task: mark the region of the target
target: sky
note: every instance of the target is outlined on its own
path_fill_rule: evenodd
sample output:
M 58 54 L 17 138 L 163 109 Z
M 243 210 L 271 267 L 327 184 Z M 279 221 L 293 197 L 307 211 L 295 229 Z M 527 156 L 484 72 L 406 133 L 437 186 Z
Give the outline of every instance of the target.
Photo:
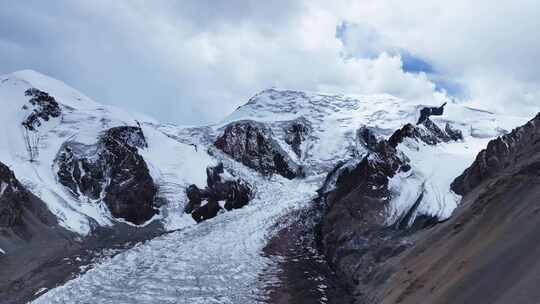
M 271 87 L 332 93 L 365 94 L 386 93 L 427 104 L 437 104 L 447 100 L 462 102 L 488 110 L 532 117 L 540 110 L 540 21 L 540 2 L 527 0 L 460 0 L 446 1 L 388 0 L 366 1 L 284 0 L 265 1 L 247 0 L 119 1 L 2 0 L 0 4 L 0 75 L 23 69 L 32 69 L 64 81 L 99 102 L 119 106 L 132 111 L 146 113 L 162 121 L 183 124 L 199 124 L 217 122 L 260 91 Z

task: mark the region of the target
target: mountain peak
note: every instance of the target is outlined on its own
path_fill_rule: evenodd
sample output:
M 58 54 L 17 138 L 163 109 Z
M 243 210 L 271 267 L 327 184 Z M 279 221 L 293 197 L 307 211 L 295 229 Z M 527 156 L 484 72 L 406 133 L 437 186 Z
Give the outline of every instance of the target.
M 23 92 L 29 88 L 35 88 L 48 93 L 56 98 L 58 102 L 69 107 L 76 108 L 94 108 L 102 106 L 87 96 L 63 82 L 34 70 L 27 69 L 0 76 L 0 86 L 9 86 L 12 88 L 7 91 L 19 91 Z

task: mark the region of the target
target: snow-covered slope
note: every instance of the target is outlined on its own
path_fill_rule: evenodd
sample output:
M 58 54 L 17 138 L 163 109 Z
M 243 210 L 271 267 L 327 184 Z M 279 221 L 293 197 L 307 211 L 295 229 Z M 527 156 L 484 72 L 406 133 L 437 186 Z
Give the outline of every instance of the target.
M 420 109 L 426 106 L 439 106 L 439 104 L 419 104 L 412 100 L 405 100 L 389 95 L 337 95 L 284 90 L 268 89 L 254 96 L 244 105 L 225 118 L 221 124 L 244 119 L 249 119 L 269 123 L 283 147 L 288 147 L 283 138 L 283 127 L 288 121 L 305 120 L 312 130 L 309 134 L 309 139 L 306 143 L 305 152 L 299 159 L 308 169 L 316 171 L 327 171 L 334 166 L 338 161 L 351 159 L 351 155 L 360 155 L 366 152 L 358 144 L 356 133 L 359 127 L 365 125 L 377 131 L 379 136 L 388 137 L 396 130 L 407 123 L 417 123 Z M 442 124 L 447 122 L 451 123 L 468 135 L 475 138 L 488 138 L 500 135 L 503 130 L 509 130 L 523 122 L 526 118 L 505 116 L 501 117 L 491 113 L 471 108 L 461 104 L 449 103 L 446 108 L 444 116 L 436 117 L 434 121 Z
M 274 224 L 283 216 L 295 209 L 306 207 L 315 194 L 317 182 L 309 180 L 304 182 L 292 181 L 276 175 L 270 179 L 263 179 L 246 167 L 228 160 L 223 155 L 217 157 L 237 176 L 255 186 L 257 190 L 255 198 L 244 208 L 226 213 L 197 225 L 193 225 L 139 245 L 95 267 L 82 276 L 58 288 L 51 290 L 33 303 L 97 303 L 201 303 L 262 303 L 265 298 L 263 284 L 256 278 L 273 261 L 260 255 Z
M 314 175 L 327 173 L 340 161 L 358 160 L 368 152 L 359 142 L 356 132 L 362 126 L 367 126 L 380 138 L 387 138 L 406 123 L 414 124 L 418 121 L 420 109 L 439 104 L 419 104 L 412 100 L 406 100 L 387 95 L 337 95 L 285 90 L 268 89 L 257 94 L 218 124 L 203 130 L 195 128 L 187 129 L 206 139 L 198 142 L 208 142 L 208 134 L 220 133 L 223 126 L 234 121 L 253 120 L 268 124 L 282 148 L 310 174 Z M 476 155 L 487 143 L 490 139 L 508 132 L 513 128 L 527 121 L 528 117 L 518 117 L 507 115 L 501 115 L 469 107 L 462 103 L 448 103 L 442 116 L 433 116 L 432 120 L 442 128 L 448 123 L 454 128 L 460 130 L 464 137 L 462 141 L 443 143 L 434 146 L 408 139 L 397 147 L 411 160 L 413 171 L 396 176 L 391 182 L 391 188 L 395 197 L 392 202 L 388 224 L 392 223 L 415 202 L 422 191 L 425 198 L 418 209 L 418 213 L 433 215 L 443 219 L 451 215 L 460 198 L 450 190 L 450 184 L 473 160 Z M 309 127 L 307 138 L 301 145 L 301 155 L 296 155 L 286 141 L 286 128 L 293 122 L 299 122 Z M 186 137 L 184 131 L 179 131 L 179 137 Z
M 116 221 L 102 201 L 73 196 L 58 180 L 54 163 L 63 144 L 73 141 L 91 146 L 106 129 L 118 126 L 141 126 L 148 147 L 138 148 L 158 189 L 157 199 L 162 200 L 161 212 L 151 220 L 161 221 L 168 230 L 179 230 L 135 247 L 101 264 L 64 286 L 48 292 L 38 299 L 37 303 L 75 302 L 80 303 L 252 303 L 264 297 L 257 276 L 270 261 L 261 255 L 262 248 L 273 232 L 272 228 L 279 218 L 292 210 L 305 207 L 315 196 L 328 172 L 340 162 L 356 162 L 369 152 L 359 142 L 357 131 L 361 126 L 368 126 L 379 138 L 387 138 L 404 124 L 417 122 L 419 110 L 427 105 L 386 95 L 349 96 L 270 89 L 256 95 L 217 125 L 187 127 L 164 124 L 108 106 L 101 105 L 61 82 L 32 71 L 23 71 L 0 77 L 0 127 L 8 131 L 0 140 L 0 161 L 10 166 L 25 186 L 45 202 L 64 227 L 83 235 L 91 233 L 93 225 L 113 225 Z M 448 124 L 462 131 L 465 139 L 433 146 L 407 139 L 397 147 L 410 160 L 412 171 L 394 176 L 389 184 L 392 196 L 388 219 L 389 226 L 404 214 L 416 200 L 421 191 L 425 196 L 416 212 L 447 218 L 458 204 L 459 197 L 450 191 L 450 182 L 468 166 L 488 140 L 524 122 L 526 118 L 502 116 L 468 107 L 464 104 L 449 103 L 442 116 L 433 117 L 433 121 L 440 125 Z M 254 119 L 271 129 L 273 138 L 292 160 L 304 168 L 305 177 L 288 180 L 280 176 L 264 176 L 232 159 L 213 145 L 228 123 Z M 185 190 L 190 183 L 203 187 L 206 183 L 205 167 L 222 162 L 229 173 L 250 183 L 255 189 L 255 198 L 243 209 L 228 212 L 198 225 L 182 211 L 187 201 Z M 37 131 L 30 132 L 21 125 L 33 109 L 29 107 L 29 97 L 25 93 L 30 87 L 46 92 L 57 101 L 61 109 L 61 115 L 42 121 Z M 299 124 L 301 132 L 300 137 L 290 137 Z
M 359 159 L 368 152 L 359 142 L 356 132 L 362 126 L 367 126 L 382 138 L 387 138 L 403 125 L 417 122 L 421 108 L 436 104 L 419 104 L 414 101 L 401 99 L 388 95 L 337 95 L 284 90 L 268 89 L 257 94 L 218 124 L 202 127 L 177 128 L 173 126 L 159 126 L 158 128 L 179 141 L 203 147 L 210 146 L 226 125 L 234 121 L 253 120 L 267 124 L 271 129 L 276 140 L 295 162 L 303 166 L 308 175 L 327 174 L 339 161 L 348 161 L 355 158 Z M 465 140 L 432 146 L 408 140 L 398 148 L 412 160 L 414 171 L 405 175 L 399 175 L 392 180 L 391 187 L 395 194 L 389 223 L 395 220 L 414 202 L 416 197 L 425 189 L 425 200 L 418 210 L 442 218 L 448 217 L 459 201 L 459 197 L 452 193 L 449 186 L 452 180 L 472 162 L 475 156 L 487 143 L 491 138 L 498 136 L 525 122 L 528 118 L 500 115 L 469 107 L 465 104 L 449 103 L 445 108 L 444 115 L 431 117 L 434 122 L 443 128 L 446 123 L 462 132 Z M 297 121 L 309 129 L 305 139 L 300 145 L 301 155 L 296 154 L 287 142 L 286 128 Z
M 81 198 L 77 199 L 59 183 L 53 165 L 61 146 L 68 141 L 89 145 L 94 144 L 101 133 L 110 128 L 118 126 L 138 126 L 136 119 L 133 115 L 114 107 L 101 105 L 63 83 L 33 71 L 22 71 L 0 77 L 0 127 L 5 133 L 0 139 L 0 161 L 9 166 L 19 177 L 24 185 L 47 204 L 49 208 L 59 219 L 60 224 L 66 228 L 83 235 L 90 233 L 93 223 L 100 225 L 112 225 L 114 221 L 103 202 Z M 182 185 L 189 183 L 202 183 L 204 179 L 204 169 L 212 162 L 206 153 L 196 151 L 191 147 L 173 140 L 152 128 L 143 126 L 149 147 L 142 152 L 154 178 L 164 184 L 161 189 L 165 196 L 175 192 L 182 193 Z M 51 117 L 48 121 L 41 119 L 41 125 L 29 131 L 21 123 L 34 111 L 40 110 L 29 104 L 30 97 L 25 92 L 31 87 L 47 93 L 57 101 L 61 110 L 60 117 Z M 180 197 L 170 197 L 171 202 L 178 202 Z M 165 206 L 165 214 L 167 209 L 171 206 Z

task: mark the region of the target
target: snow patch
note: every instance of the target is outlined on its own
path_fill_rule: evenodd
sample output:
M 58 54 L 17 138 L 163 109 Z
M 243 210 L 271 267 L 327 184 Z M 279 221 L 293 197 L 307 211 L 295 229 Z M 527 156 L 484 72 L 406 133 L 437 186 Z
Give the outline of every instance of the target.
M 0 198 L 3 195 L 8 186 L 8 184 L 4 182 L 1 182 L 0 185 Z
M 422 199 L 409 223 L 410 225 L 416 216 L 422 214 L 436 217 L 440 220 L 448 219 L 461 200 L 460 196 L 451 191 L 450 186 L 454 179 L 470 166 L 479 152 L 486 146 L 489 139 L 478 138 L 470 136 L 461 141 L 442 143 L 433 146 L 422 143 L 412 139 L 407 139 L 397 147 L 410 159 L 412 170 L 406 173 L 399 173 L 389 180 L 389 188 L 392 194 L 392 198 L 389 211 L 388 224 L 392 225 L 414 205 L 422 194 Z
M 316 195 L 316 190 L 322 179 L 290 180 L 277 176 L 267 179 L 238 163 L 227 159 L 224 154 L 216 154 L 217 160 L 223 161 L 226 169 L 256 188 L 255 197 L 247 206 L 221 215 L 198 224 L 186 226 L 179 230 L 138 245 L 110 259 L 104 261 L 87 272 L 64 285 L 51 290 L 32 303 L 61 303 L 66 302 L 89 303 L 144 303 L 262 303 L 264 299 L 263 289 L 257 277 L 272 261 L 260 254 L 271 234 L 275 223 L 282 216 L 296 209 L 305 207 Z
M 158 196 L 166 200 L 166 205 L 162 207 L 160 214 L 162 215 L 163 222 L 167 230 L 173 230 L 178 229 L 195 224 L 194 220 L 183 212 L 187 199 L 185 191 L 188 185 L 195 184 L 202 189 L 206 184 L 206 167 L 216 165 L 216 163 L 208 154 L 205 149 L 197 149 L 193 146 L 176 141 L 150 125 L 143 124 L 142 129 L 147 141 L 148 148 L 138 150 L 147 163 L 152 177 L 158 188 Z

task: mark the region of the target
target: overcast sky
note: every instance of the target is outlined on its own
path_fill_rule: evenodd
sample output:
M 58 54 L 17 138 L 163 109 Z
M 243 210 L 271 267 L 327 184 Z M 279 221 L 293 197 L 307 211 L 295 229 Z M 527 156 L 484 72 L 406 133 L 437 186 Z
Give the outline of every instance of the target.
M 197 0 L 171 1 L 100 1 L 35 1 L 1 0 L 0 5 L 0 74 L 26 69 L 33 69 L 64 81 L 99 102 L 116 105 L 135 111 L 147 113 L 163 121 L 188 124 L 218 121 L 259 91 L 269 87 L 343 93 L 386 93 L 427 103 L 436 103 L 446 98 L 455 98 L 495 111 L 505 111 L 533 116 L 540 108 L 540 7 L 539 1 L 501 0 L 405 1 L 401 0 L 353 1 L 284 1 Z

